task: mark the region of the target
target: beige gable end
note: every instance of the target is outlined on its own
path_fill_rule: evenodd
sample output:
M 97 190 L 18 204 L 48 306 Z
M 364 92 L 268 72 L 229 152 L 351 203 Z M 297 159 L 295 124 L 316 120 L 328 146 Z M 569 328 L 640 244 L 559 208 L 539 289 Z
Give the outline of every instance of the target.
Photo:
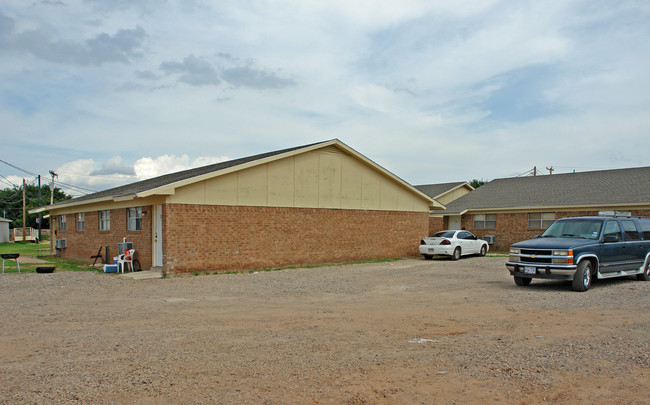
M 427 200 L 418 196 L 410 190 L 356 158 L 335 147 L 331 147 L 311 151 L 262 164 L 177 188 L 174 194 L 167 197 L 167 203 L 285 207 L 350 209 L 360 209 L 429 212 L 429 204 Z

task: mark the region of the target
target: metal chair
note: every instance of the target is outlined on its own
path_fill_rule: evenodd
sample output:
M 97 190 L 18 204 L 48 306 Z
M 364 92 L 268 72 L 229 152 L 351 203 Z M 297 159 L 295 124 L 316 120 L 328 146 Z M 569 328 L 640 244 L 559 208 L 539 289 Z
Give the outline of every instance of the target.
M 2 273 L 4 273 L 5 265 L 5 260 L 7 259 L 11 259 L 15 260 L 17 268 L 19 273 L 21 273 L 18 258 L 21 255 L 17 253 L 13 253 L 9 254 L 1 254 L 2 260 Z
M 91 267 L 94 267 L 98 259 L 99 261 L 100 259 L 100 265 L 104 260 L 104 258 L 102 254 L 102 247 L 100 247 L 96 255 L 91 256 L 90 259 L 94 259 L 93 263 Z

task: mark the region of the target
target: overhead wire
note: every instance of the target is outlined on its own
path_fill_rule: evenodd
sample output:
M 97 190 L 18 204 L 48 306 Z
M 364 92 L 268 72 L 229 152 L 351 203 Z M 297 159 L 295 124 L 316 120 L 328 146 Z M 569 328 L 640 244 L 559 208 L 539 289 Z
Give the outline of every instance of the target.
M 76 193 L 84 195 L 97 192 L 97 190 L 95 190 L 59 181 L 55 181 L 55 188 L 57 185 L 61 189 L 68 189 L 73 191 Z M 5 164 L 28 175 L 33 176 L 33 179 L 30 180 L 30 185 L 36 185 L 39 175 L 37 174 L 1 159 L 0 158 L 0 162 Z M 21 187 L 21 185 L 14 184 L 14 183 L 4 176 L 0 175 L 2 182 L 10 185 L 17 188 Z M 40 176 L 42 179 L 46 179 L 49 177 L 49 173 L 48 175 L 42 175 Z

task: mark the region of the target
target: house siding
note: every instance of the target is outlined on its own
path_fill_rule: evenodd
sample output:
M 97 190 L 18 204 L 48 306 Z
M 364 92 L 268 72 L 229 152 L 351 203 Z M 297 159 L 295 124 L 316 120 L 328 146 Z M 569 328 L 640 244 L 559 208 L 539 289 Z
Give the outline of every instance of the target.
M 164 225 L 165 272 L 178 273 L 197 271 L 217 271 L 268 268 L 295 265 L 306 265 L 386 258 L 417 256 L 420 239 L 428 233 L 428 212 L 415 212 L 269 207 L 224 206 L 185 204 L 168 204 L 165 208 Z
M 65 249 L 57 250 L 57 254 L 62 257 L 80 260 L 89 260 L 90 256 L 95 255 L 100 247 L 109 246 L 109 261 L 118 254 L 118 243 L 122 243 L 122 238 L 126 237 L 128 242 L 132 242 L 136 252 L 135 256 L 144 270 L 150 268 L 152 263 L 152 228 L 151 224 L 153 211 L 149 205 L 141 207 L 145 213 L 142 218 L 142 231 L 127 231 L 127 208 L 110 209 L 110 231 L 99 231 L 99 211 L 84 212 L 85 231 L 76 231 L 75 216 L 68 213 L 66 231 L 59 230 L 59 216 L 55 224 L 56 239 L 66 239 L 67 245 Z M 104 249 L 101 254 L 105 254 Z

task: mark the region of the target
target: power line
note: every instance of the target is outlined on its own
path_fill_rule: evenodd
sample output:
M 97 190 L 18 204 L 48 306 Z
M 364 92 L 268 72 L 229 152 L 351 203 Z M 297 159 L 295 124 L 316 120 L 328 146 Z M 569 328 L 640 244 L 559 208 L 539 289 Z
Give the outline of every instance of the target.
M 0 177 L 2 177 L 2 179 L 0 179 L 0 181 L 2 181 L 9 184 L 10 185 L 16 188 L 20 187 L 19 186 L 11 182 L 9 179 L 2 175 L 0 175 Z M 3 178 L 5 180 L 2 180 Z
M 59 186 L 59 188 L 67 188 L 85 195 L 90 193 L 94 193 L 98 191 L 90 189 L 88 189 L 80 186 L 76 186 L 59 181 L 57 183 Z
M 13 168 L 30 175 L 33 176 L 38 176 L 37 174 L 33 173 L 19 167 L 5 161 L 0 159 L 0 162 L 4 163 Z

